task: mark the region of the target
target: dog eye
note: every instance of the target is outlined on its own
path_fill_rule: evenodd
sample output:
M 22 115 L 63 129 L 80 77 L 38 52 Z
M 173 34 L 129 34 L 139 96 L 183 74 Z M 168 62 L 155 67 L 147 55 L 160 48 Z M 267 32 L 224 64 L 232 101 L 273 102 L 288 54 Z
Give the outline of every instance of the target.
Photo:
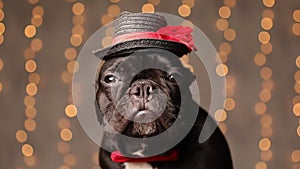
M 120 80 L 116 77 L 112 75 L 107 75 L 106 77 L 105 75 L 104 82 L 107 83 L 115 83 L 119 81 Z
M 177 73 L 173 73 L 169 75 L 166 77 L 166 80 L 172 82 L 172 83 L 176 83 L 177 82 L 178 83 L 181 79 L 182 78 L 181 74 Z

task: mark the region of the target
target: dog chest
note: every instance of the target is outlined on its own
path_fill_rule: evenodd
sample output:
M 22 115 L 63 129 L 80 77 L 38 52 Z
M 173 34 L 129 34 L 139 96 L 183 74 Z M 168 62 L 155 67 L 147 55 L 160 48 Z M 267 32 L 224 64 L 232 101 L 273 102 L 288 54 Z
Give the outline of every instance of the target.
M 124 163 L 125 169 L 156 169 L 158 168 L 153 168 L 151 165 L 151 164 L 144 162 L 126 162 Z

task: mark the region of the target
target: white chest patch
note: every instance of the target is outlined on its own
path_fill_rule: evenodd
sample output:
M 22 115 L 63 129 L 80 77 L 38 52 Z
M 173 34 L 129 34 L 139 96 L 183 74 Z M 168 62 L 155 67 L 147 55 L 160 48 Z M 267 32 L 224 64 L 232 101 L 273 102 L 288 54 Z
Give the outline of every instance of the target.
M 124 165 L 125 165 L 125 169 L 153 169 L 153 168 L 149 163 L 143 162 L 125 162 Z

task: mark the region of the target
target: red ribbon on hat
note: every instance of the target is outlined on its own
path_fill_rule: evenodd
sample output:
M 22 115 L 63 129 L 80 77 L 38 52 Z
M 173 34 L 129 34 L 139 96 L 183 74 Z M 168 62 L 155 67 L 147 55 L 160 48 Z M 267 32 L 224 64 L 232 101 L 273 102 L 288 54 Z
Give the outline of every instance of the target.
M 189 27 L 181 26 L 167 26 L 162 28 L 155 32 L 135 32 L 121 35 L 114 37 L 112 41 L 114 45 L 115 44 L 121 42 L 138 39 L 156 39 L 170 41 L 181 43 L 187 46 L 188 47 L 190 52 L 194 50 L 197 50 L 192 39 L 193 38 L 191 34 L 193 31 L 193 29 Z
M 171 161 L 175 161 L 177 160 L 179 156 L 179 151 L 177 150 L 173 150 L 175 151 L 169 152 L 171 153 L 165 156 L 163 155 L 158 155 L 149 157 L 141 158 L 132 158 L 123 156 L 119 151 L 112 152 L 111 155 L 111 160 L 114 162 L 156 162 Z

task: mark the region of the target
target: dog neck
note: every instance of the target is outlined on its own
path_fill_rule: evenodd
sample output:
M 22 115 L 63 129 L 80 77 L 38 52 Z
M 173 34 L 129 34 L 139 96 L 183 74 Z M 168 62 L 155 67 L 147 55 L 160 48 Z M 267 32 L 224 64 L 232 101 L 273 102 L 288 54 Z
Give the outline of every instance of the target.
M 132 158 L 123 156 L 120 152 L 116 151 L 111 153 L 111 160 L 114 162 L 122 163 L 123 162 L 159 162 L 176 161 L 179 157 L 179 152 L 178 150 L 174 150 L 169 153 L 165 155 L 157 155 L 148 157 L 138 158 Z

